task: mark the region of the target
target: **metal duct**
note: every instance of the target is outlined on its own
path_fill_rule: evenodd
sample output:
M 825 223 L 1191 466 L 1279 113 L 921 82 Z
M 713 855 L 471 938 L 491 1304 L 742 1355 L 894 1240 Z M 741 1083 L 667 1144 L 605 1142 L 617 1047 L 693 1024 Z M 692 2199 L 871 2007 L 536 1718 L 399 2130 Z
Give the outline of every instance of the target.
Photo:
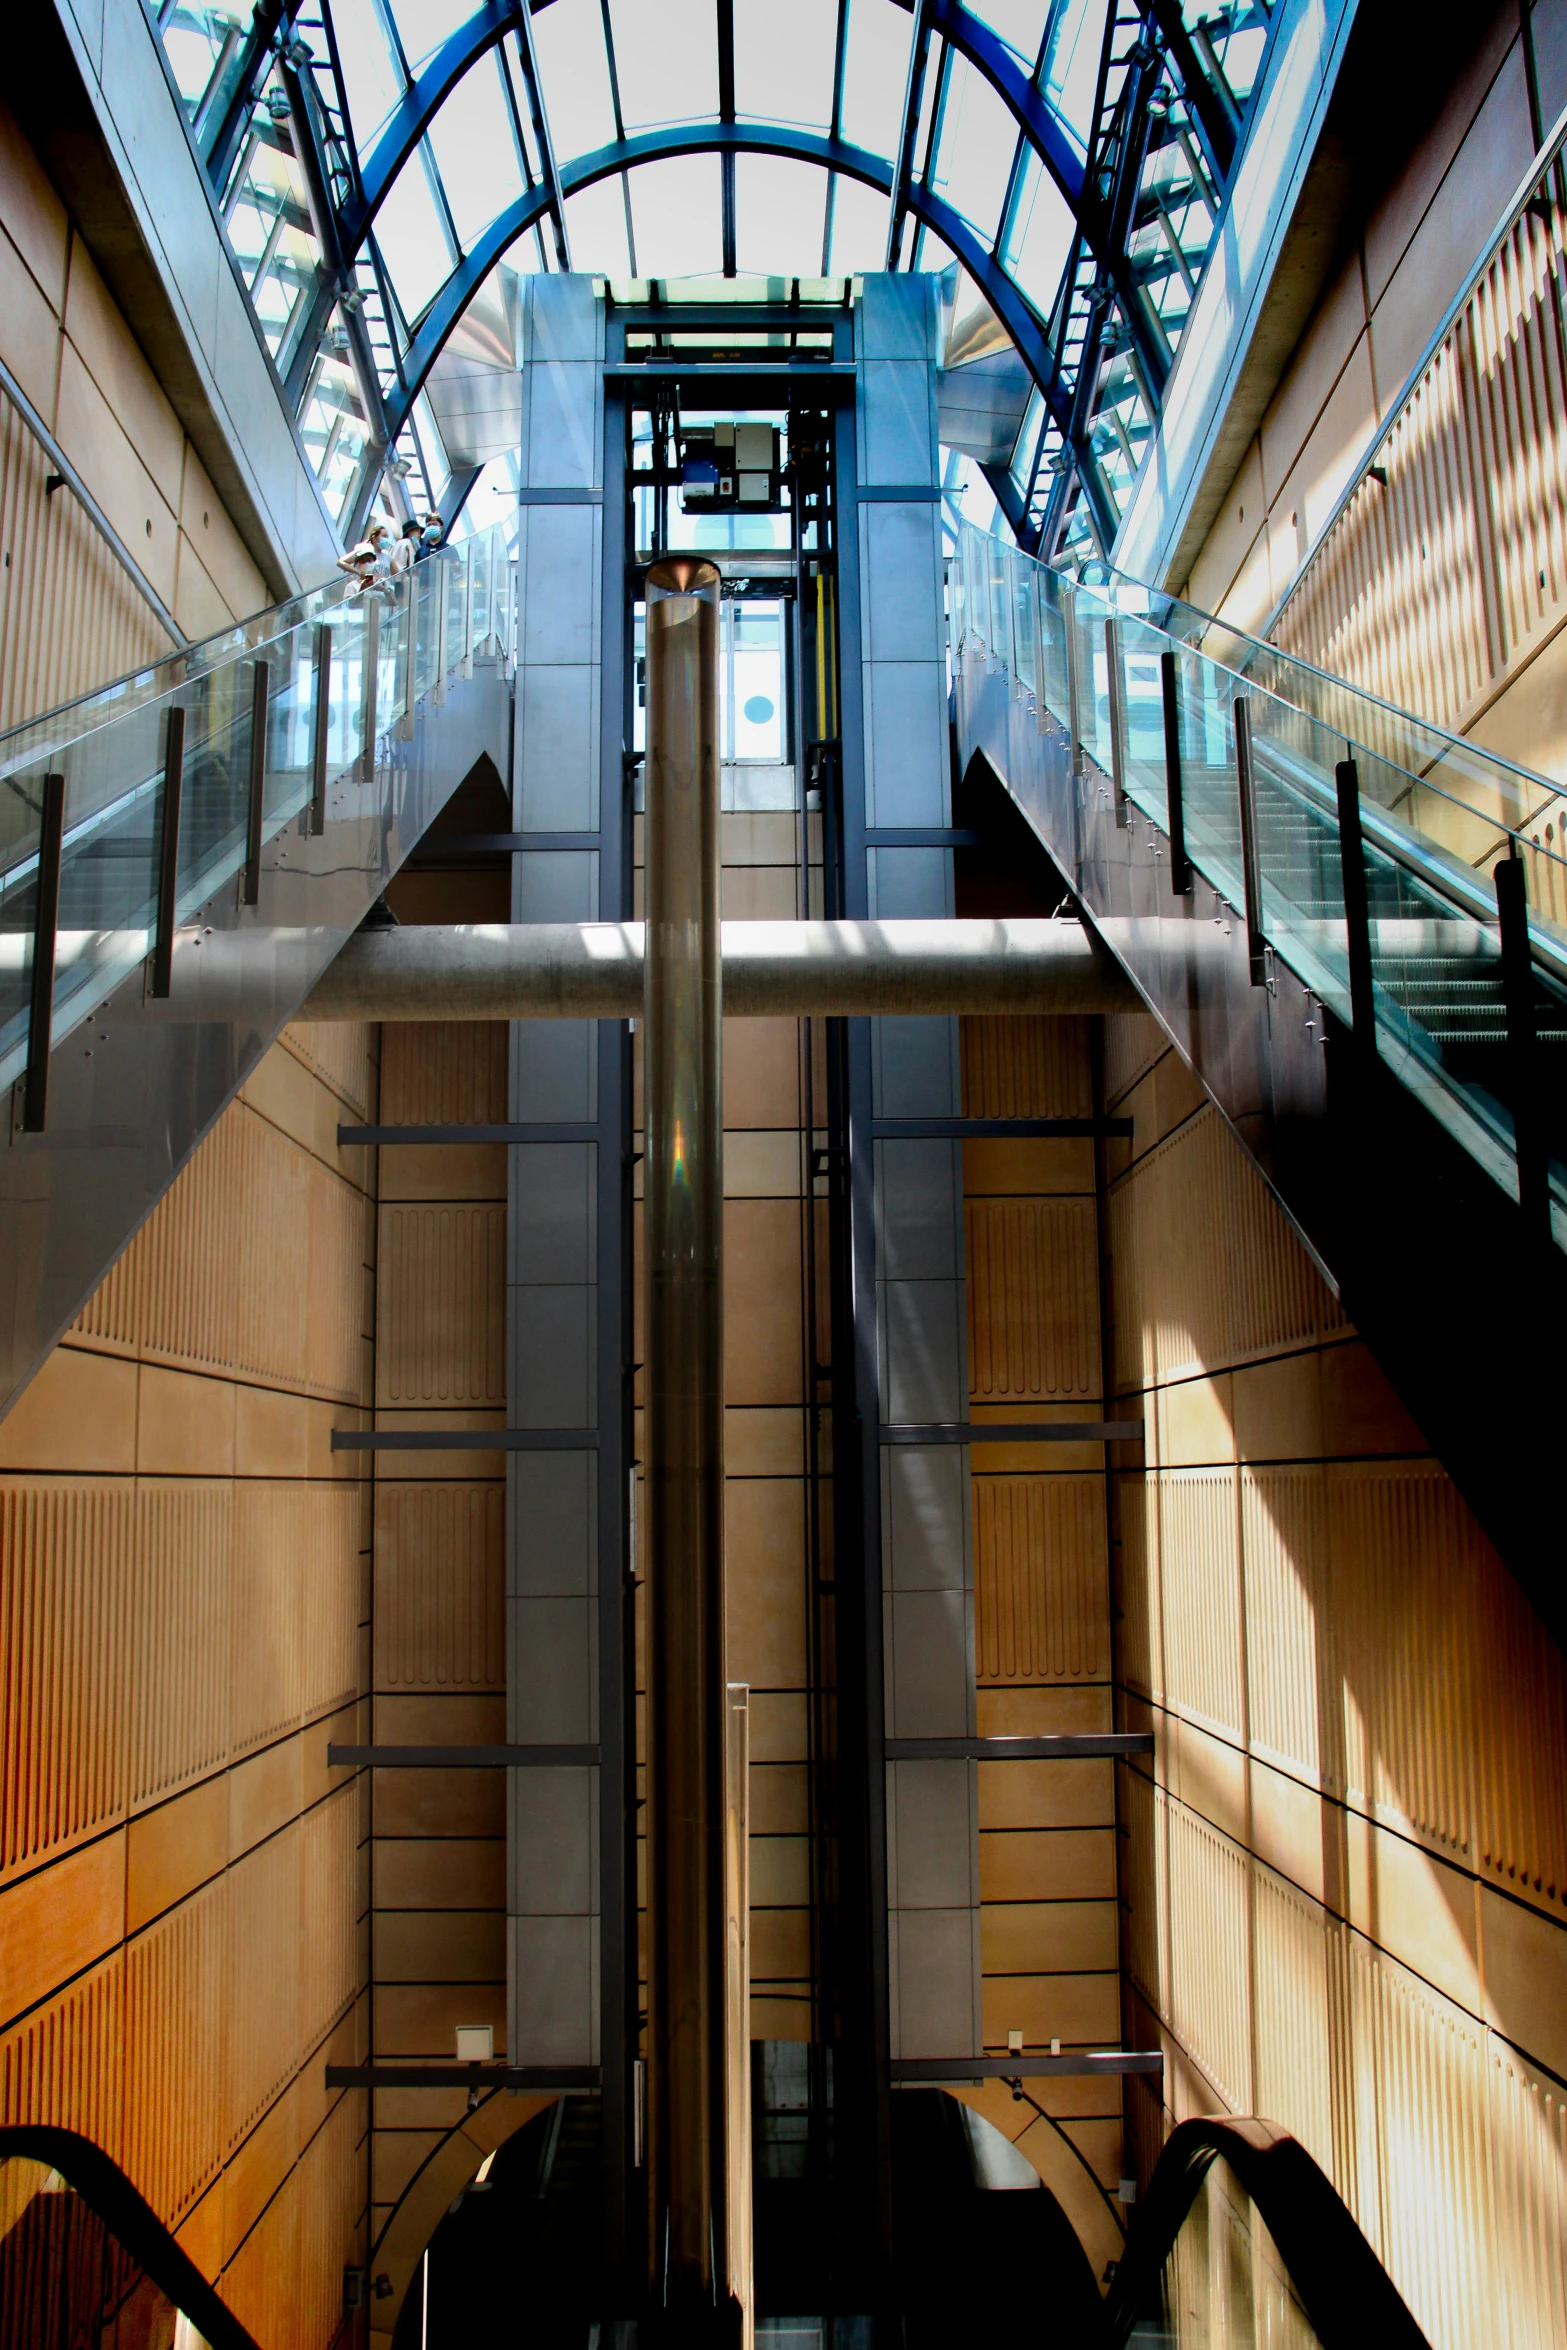
M 725 922 L 721 925 L 723 1008 L 730 1017 L 1073 1013 L 1138 1010 L 1142 1001 L 1109 950 L 1076 920 L 1011 919 Z M 320 980 L 298 1016 L 310 1020 L 422 1020 L 635 1017 L 643 1011 L 643 924 L 416 925 L 357 933 Z

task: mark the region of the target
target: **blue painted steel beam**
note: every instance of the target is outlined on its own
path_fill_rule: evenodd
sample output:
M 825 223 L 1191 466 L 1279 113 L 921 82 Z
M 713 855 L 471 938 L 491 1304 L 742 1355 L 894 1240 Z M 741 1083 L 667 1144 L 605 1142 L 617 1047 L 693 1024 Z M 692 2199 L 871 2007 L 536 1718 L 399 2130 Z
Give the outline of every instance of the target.
M 974 65 L 994 88 L 1040 156 L 1048 172 L 1092 239 L 1092 225 L 1085 217 L 1085 167 L 1056 114 L 1017 59 L 993 31 L 958 0 L 927 0 L 927 25 Z
M 446 40 L 425 65 L 387 121 L 361 173 L 362 194 L 342 206 L 339 232 L 344 258 L 352 262 L 399 172 L 428 130 L 441 105 L 474 64 L 522 21 L 519 0 L 484 0 L 479 9 Z
M 892 172 L 886 160 L 849 142 L 777 125 L 698 123 L 640 133 L 577 158 L 561 167 L 564 196 L 645 163 L 707 152 L 769 154 L 811 163 L 890 194 Z M 388 406 L 388 421 L 394 441 L 436 357 L 475 292 L 506 251 L 550 209 L 549 190 L 536 185 L 502 212 L 448 279 L 425 312 L 404 359 L 404 382 Z M 1008 331 L 1063 431 L 1070 414 L 1043 325 L 992 254 L 952 208 L 918 184 L 908 191 L 911 208 L 962 262 Z

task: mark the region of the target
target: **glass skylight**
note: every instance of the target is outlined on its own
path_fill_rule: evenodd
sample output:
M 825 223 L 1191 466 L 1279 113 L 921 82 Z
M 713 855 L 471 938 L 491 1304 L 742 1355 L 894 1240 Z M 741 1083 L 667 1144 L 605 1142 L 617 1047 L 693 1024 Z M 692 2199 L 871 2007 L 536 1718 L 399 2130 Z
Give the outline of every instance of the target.
M 482 475 L 451 463 L 423 389 L 430 366 L 498 261 L 521 273 L 567 266 L 623 281 L 758 273 L 782 280 L 887 267 L 898 201 L 895 266 L 943 269 L 954 256 L 1015 339 L 1036 386 L 1010 459 L 985 475 L 1019 537 L 1047 553 L 1104 551 L 1130 493 L 1209 248 L 1266 50 L 1273 0 L 947 0 L 938 11 L 882 0 L 542 0 L 508 10 L 467 0 L 291 0 L 259 16 L 242 1 L 145 0 L 267 345 L 333 517 L 357 530 L 374 497 L 459 501 Z

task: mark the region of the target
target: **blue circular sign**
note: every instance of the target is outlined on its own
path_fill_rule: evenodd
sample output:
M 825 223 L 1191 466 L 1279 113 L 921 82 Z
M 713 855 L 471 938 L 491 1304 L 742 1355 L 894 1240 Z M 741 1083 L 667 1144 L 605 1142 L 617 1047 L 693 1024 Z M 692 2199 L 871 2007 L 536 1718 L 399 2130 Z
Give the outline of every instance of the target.
M 747 721 L 754 726 L 763 726 L 775 715 L 775 704 L 767 696 L 758 694 L 749 698 L 743 706 L 743 714 Z

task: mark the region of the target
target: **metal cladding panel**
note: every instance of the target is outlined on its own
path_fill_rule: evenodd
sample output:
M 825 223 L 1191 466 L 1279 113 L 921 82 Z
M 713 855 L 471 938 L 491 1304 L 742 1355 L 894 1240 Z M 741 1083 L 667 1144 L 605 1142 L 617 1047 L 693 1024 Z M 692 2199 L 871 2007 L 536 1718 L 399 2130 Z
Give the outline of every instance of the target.
M 880 832 L 950 823 L 940 511 L 932 493 L 937 479 L 936 370 L 939 316 L 932 281 L 916 276 L 867 277 L 857 320 L 859 488 L 913 492 L 860 500 L 855 538 L 860 577 L 858 647 L 864 712 L 864 824 Z M 890 2053 L 899 2058 L 965 2055 L 981 2047 L 977 1771 L 969 1762 L 936 1760 L 886 1765 Z M 879 1490 L 885 1737 L 973 1736 L 976 1715 L 970 1474 L 966 1447 L 881 1447 Z M 881 1422 L 961 1422 L 968 1396 L 961 1145 L 921 1139 L 875 1144 L 874 1185 L 877 1406 Z M 962 1111 L 958 1022 L 923 1018 L 870 1023 L 870 1111 L 874 1116 L 950 1117 Z M 867 908 L 874 917 L 953 915 L 951 850 L 880 843 L 866 851 Z
M 603 569 L 603 306 L 585 277 L 530 278 L 523 319 L 518 687 L 511 790 L 514 824 L 522 832 L 591 834 L 600 827 Z M 611 1366 L 601 1359 L 600 1231 L 603 1188 L 619 1179 L 618 1160 L 596 1143 L 537 1142 L 508 1148 L 508 1424 L 512 1429 L 602 1431 L 602 1397 Z M 592 2063 L 600 2058 L 600 1770 L 595 1767 L 508 1774 L 508 2055 L 515 2064 Z M 507 1491 L 508 1737 L 517 1743 L 595 1743 L 600 1735 L 599 1455 L 587 1449 L 511 1455 Z M 600 1120 L 602 1089 L 616 1084 L 592 1021 L 511 1024 L 508 1117 L 516 1123 Z M 538 848 L 512 857 L 513 920 L 593 920 L 599 912 L 600 854 L 593 849 Z
M 867 770 L 867 819 L 876 827 L 918 826 L 939 827 L 948 822 L 950 785 L 944 686 L 939 667 L 929 660 L 891 661 L 876 662 L 866 675 L 870 722 Z
M 597 665 L 585 662 L 577 664 L 529 664 L 520 671 L 517 706 L 518 753 L 517 813 L 521 831 L 596 831 L 599 819 L 599 702 Z

